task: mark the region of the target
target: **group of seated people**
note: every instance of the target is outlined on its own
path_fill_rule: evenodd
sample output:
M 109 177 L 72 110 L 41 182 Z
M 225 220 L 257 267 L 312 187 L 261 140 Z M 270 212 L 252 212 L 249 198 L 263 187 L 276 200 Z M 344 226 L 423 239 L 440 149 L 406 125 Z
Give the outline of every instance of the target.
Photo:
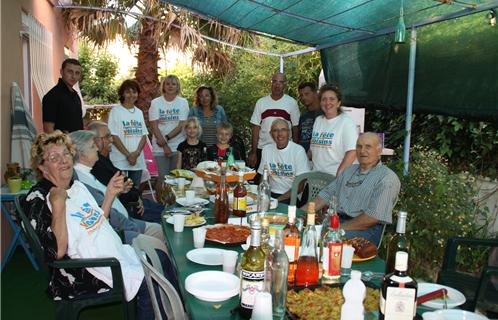
M 119 89 L 120 104 L 113 107 L 107 122 L 95 121 L 89 124 L 86 130 L 74 130 L 67 134 L 57 130 L 61 124 L 44 121 L 44 128 L 52 129 L 36 138 L 31 150 L 32 168 L 38 175 L 39 181 L 27 194 L 23 206 L 44 248 L 46 260 L 103 257 L 116 257 L 121 263 L 127 300 L 138 297 L 138 314 L 140 319 L 153 319 L 150 297 L 144 279 L 144 273 L 138 257 L 130 246 L 137 238 L 147 242 L 158 252 L 166 276 L 174 286 L 178 285 L 175 272 L 168 255 L 165 238 L 160 224 L 163 206 L 142 198 L 137 188 L 140 184 L 142 171 L 146 169 L 143 151 L 149 133 L 141 110 L 134 106 L 141 88 L 134 80 L 125 80 Z M 341 111 L 342 94 L 336 86 L 324 85 L 318 93 L 313 83 L 303 83 L 299 88 L 300 99 L 308 110 L 301 116 L 295 100 L 283 93 L 286 85 L 285 75 L 277 73 L 271 79 L 271 94 L 258 100 L 252 116 L 252 145 L 247 162 L 261 174 L 268 167 L 272 196 L 283 202 L 289 202 L 293 181 L 297 176 L 312 170 L 332 174 L 336 178 L 314 198 L 317 211 L 326 206 L 334 196 L 338 202 L 337 208 L 346 237 L 362 236 L 376 244 L 380 241 L 384 225 L 392 223 L 392 213 L 400 188 L 400 182 L 395 173 L 381 163 L 382 141 L 376 133 L 358 134 L 352 120 Z M 162 95 L 152 101 L 149 113 L 153 152 L 161 178 L 175 168 L 191 169 L 203 160 L 226 161 L 231 155 L 235 160 L 246 159 L 242 146 L 232 142 L 233 129 L 211 86 L 200 86 L 196 92 L 193 109 L 180 94 L 180 81 L 175 75 L 168 75 L 161 84 Z M 56 299 L 69 299 L 79 294 L 103 292 L 113 286 L 109 268 L 87 268 L 89 269 L 53 270 L 48 292 Z M 71 87 L 64 75 L 63 65 L 61 83 Z M 115 231 L 124 231 L 124 245 Z M 76 68 L 77 61 L 69 61 L 69 67 Z M 44 115 L 47 102 L 56 98 L 44 99 Z

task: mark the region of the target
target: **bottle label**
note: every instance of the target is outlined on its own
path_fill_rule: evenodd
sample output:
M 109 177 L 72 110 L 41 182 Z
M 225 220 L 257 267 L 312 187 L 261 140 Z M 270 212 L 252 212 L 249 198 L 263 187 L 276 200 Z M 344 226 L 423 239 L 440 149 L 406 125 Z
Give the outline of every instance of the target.
M 387 287 L 385 300 L 384 303 L 382 297 L 380 303 L 380 307 L 381 313 L 383 310 L 384 318 L 386 320 L 412 320 L 415 315 L 416 311 L 416 289 L 412 288 Z
M 338 242 L 333 243 L 329 241 L 328 246 L 328 275 L 331 276 L 340 276 L 340 269 L 342 253 L 342 243 Z
M 249 309 L 253 309 L 255 300 L 255 295 L 259 292 L 264 292 L 264 285 L 265 271 L 250 271 L 243 269 L 241 271 L 241 306 Z
M 284 240 L 284 249 L 288 257 L 290 263 L 296 261 L 299 255 L 300 239 L 295 238 L 291 237 L 286 237 Z
M 329 258 L 328 260 L 329 254 L 329 250 L 327 246 L 325 246 L 323 247 L 322 258 L 321 256 L 322 262 L 322 266 L 323 272 L 324 274 L 328 272 Z
M 246 205 L 247 201 L 245 196 L 243 197 L 235 197 L 234 200 L 233 206 L 233 210 L 246 211 Z
M 408 283 L 413 281 L 411 277 L 407 276 L 401 277 L 394 275 L 393 275 L 389 278 L 392 280 L 398 283 Z

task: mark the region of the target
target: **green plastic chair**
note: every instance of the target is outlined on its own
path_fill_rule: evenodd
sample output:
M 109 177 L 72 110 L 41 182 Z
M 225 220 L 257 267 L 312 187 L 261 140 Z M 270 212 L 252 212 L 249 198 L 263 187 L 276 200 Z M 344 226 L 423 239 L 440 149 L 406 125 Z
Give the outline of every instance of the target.
M 135 299 L 129 302 L 126 300 L 121 269 L 119 261 L 115 258 L 81 259 L 60 260 L 49 263 L 45 261 L 42 247 L 38 237 L 23 210 L 21 203 L 23 195 L 15 198 L 16 212 L 21 223 L 21 226 L 24 232 L 39 266 L 47 281 L 50 281 L 50 268 L 57 268 L 61 269 L 80 268 L 110 267 L 112 272 L 113 282 L 113 287 L 107 292 L 96 294 L 91 294 L 78 296 L 72 299 L 54 301 L 55 307 L 56 319 L 78 319 L 81 310 L 87 307 L 96 306 L 114 303 L 123 303 L 124 319 L 135 319 Z
M 299 186 L 302 181 L 306 181 L 305 183 L 308 187 L 308 201 L 312 200 L 317 196 L 322 189 L 335 179 L 336 176 L 322 172 L 308 172 L 300 175 L 295 178 L 292 185 L 291 192 L 290 205 L 296 205 Z
M 449 239 L 445 251 L 442 268 L 438 274 L 437 283 L 449 286 L 458 290 L 464 294 L 467 302 L 458 308 L 470 311 L 474 311 L 479 300 L 483 301 L 491 299 L 497 303 L 498 292 L 496 290 L 489 281 L 492 274 L 497 274 L 498 267 L 485 267 L 479 277 L 456 270 L 456 264 L 457 250 L 459 246 L 482 247 L 498 247 L 498 239 L 479 239 L 455 237 Z

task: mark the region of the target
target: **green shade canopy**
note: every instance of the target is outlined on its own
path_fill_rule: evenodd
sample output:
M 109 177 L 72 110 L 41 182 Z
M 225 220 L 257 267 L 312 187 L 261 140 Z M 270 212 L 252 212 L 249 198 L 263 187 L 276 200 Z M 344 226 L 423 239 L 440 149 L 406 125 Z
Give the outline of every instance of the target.
M 394 31 L 399 19 L 401 0 L 162 0 L 164 1 L 211 19 L 240 29 L 273 35 L 300 43 L 315 46 L 321 46 L 337 44 L 350 41 L 364 37 L 371 37 Z M 404 19 L 407 27 L 428 23 L 432 21 L 443 20 L 498 6 L 498 0 L 405 0 L 403 4 L 404 8 Z

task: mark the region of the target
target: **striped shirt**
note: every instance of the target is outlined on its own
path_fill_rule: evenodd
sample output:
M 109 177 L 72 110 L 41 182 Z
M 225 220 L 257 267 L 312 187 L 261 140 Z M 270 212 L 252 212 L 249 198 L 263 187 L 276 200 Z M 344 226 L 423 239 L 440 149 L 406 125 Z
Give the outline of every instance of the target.
M 354 218 L 364 213 L 384 224 L 388 224 L 392 223 L 392 210 L 397 202 L 400 189 L 400 181 L 396 174 L 380 162 L 368 171 L 361 173 L 358 164 L 354 164 L 348 167 L 342 174 L 319 193 L 319 197 L 328 202 L 334 194 L 337 198 L 338 202 L 338 211 Z

